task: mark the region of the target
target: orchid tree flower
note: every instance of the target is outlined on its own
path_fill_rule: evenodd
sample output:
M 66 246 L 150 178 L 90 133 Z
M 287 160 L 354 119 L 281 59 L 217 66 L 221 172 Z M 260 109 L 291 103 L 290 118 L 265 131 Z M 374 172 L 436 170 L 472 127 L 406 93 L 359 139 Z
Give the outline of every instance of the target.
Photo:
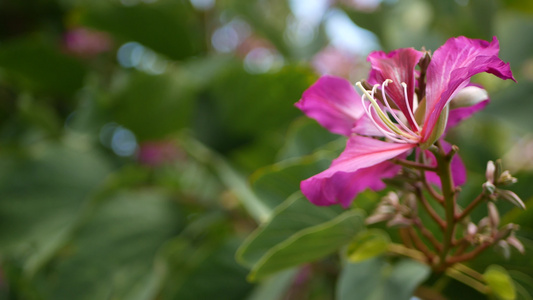
M 495 37 L 491 42 L 463 37 L 450 39 L 432 54 L 407 47 L 387 53 L 380 51 L 371 53 L 368 57 L 371 67 L 368 79 L 353 85 L 345 79 L 331 76 L 323 76 L 305 92 L 296 106 L 331 132 L 349 137 L 345 149 L 328 169 L 301 182 L 301 191 L 315 205 L 328 205 L 339 204 L 346 208 L 350 205 L 357 194 L 366 189 L 379 190 L 386 186 L 381 179 L 395 177 L 402 167 L 393 160 L 405 157 L 414 150 L 425 151 L 441 138 L 447 129 L 486 106 L 488 99 L 487 93 L 481 87 L 471 83 L 470 78 L 476 74 L 484 72 L 490 73 L 502 79 L 514 79 L 509 66 L 498 57 L 499 43 Z M 464 169 L 459 161 L 452 164 L 455 182 L 464 182 Z

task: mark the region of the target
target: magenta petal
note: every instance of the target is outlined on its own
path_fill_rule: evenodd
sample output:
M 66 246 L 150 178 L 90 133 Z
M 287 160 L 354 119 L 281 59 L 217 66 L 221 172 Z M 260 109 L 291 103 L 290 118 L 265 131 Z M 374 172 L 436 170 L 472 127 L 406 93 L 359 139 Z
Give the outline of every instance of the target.
M 444 107 L 458 90 L 466 86 L 470 78 L 474 75 L 483 72 L 487 72 L 495 75 L 503 79 L 514 79 L 508 63 L 505 63 L 498 58 L 499 46 L 498 40 L 495 38 L 490 42 L 462 37 L 449 39 L 444 45 L 435 51 L 427 70 L 426 103 L 426 118 L 423 128 L 423 137 L 422 141 L 426 141 L 430 136 Z
M 338 77 L 330 76 L 323 76 L 314 84 L 304 92 L 300 101 L 294 105 L 301 110 L 309 117 L 314 119 L 325 128 L 334 133 L 348 136 L 351 134 L 351 130 L 356 120 L 364 114 L 364 110 L 359 96 L 349 81 Z
M 378 128 L 377 126 L 383 126 L 379 123 L 374 123 L 370 117 L 366 114 L 356 121 L 352 130 L 353 133 L 356 133 L 360 135 L 378 137 L 382 137 L 385 135 Z M 374 110 L 371 114 L 375 114 Z M 378 119 L 377 115 L 375 118 Z
M 353 135 L 348 141 L 345 149 L 341 155 L 333 161 L 332 165 L 326 170 L 306 180 L 302 181 L 301 185 L 301 189 L 305 196 L 313 203 L 317 205 L 325 205 L 340 204 L 346 207 L 350 204 L 352 199 L 361 191 L 367 188 L 379 189 L 384 187 L 381 181 L 382 178 L 391 177 L 395 175 L 399 169 L 396 165 L 388 162 L 389 159 L 396 157 L 412 149 L 416 145 L 408 144 L 397 144 L 384 142 L 376 139 L 361 136 Z
M 387 54 L 381 51 L 371 53 L 368 57 L 372 67 L 369 77 L 369 84 L 380 84 L 389 79 L 393 81 L 386 88 L 387 95 L 391 98 L 399 109 L 403 112 L 405 116 L 409 116 L 408 110 L 412 110 L 415 85 L 415 68 L 424 53 L 411 48 L 406 48 L 393 51 Z M 408 108 L 406 103 L 404 89 L 401 84 L 403 81 L 407 86 L 407 95 L 410 108 Z M 414 120 L 409 119 L 410 125 L 414 128 Z
M 356 195 L 368 188 L 376 191 L 385 188 L 382 178 L 390 178 L 396 175 L 401 168 L 399 165 L 386 161 L 373 166 L 361 169 L 354 172 L 339 172 L 335 173 L 330 177 L 323 177 L 315 176 L 301 182 L 301 189 L 304 194 L 314 205 L 325 206 L 339 204 L 346 208 L 350 206 Z
M 452 178 L 455 186 L 463 185 L 466 181 L 466 169 L 462 160 L 457 153 L 452 159 L 451 164 Z M 434 184 L 440 187 L 441 183 L 439 176 L 434 172 L 426 172 L 426 178 L 429 182 Z M 430 161 L 432 165 L 436 165 L 436 160 L 433 154 L 429 151 L 425 149 L 426 156 L 429 157 Z M 443 148 L 446 152 L 450 151 L 452 146 L 445 141 L 441 139 L 440 141 Z
M 485 108 L 488 104 L 489 103 L 489 99 L 486 100 L 478 103 L 472 106 L 468 107 L 463 107 L 449 110 L 449 114 L 446 129 L 447 130 L 455 126 L 463 120 L 469 117 L 476 112 L 481 110 Z

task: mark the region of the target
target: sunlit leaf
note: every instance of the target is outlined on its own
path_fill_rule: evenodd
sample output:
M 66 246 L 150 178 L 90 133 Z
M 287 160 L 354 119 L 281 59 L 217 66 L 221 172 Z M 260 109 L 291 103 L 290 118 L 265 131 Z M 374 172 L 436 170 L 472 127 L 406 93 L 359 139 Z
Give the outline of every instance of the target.
M 356 263 L 385 253 L 390 242 L 390 239 L 386 232 L 378 229 L 370 229 L 359 234 L 349 245 L 347 251 L 348 260 L 353 263 Z
M 492 292 L 498 299 L 507 300 L 512 300 L 516 298 L 516 293 L 513 281 L 512 280 L 508 273 L 502 266 L 492 265 L 488 267 L 483 275 L 483 277 L 487 283 L 490 288 Z

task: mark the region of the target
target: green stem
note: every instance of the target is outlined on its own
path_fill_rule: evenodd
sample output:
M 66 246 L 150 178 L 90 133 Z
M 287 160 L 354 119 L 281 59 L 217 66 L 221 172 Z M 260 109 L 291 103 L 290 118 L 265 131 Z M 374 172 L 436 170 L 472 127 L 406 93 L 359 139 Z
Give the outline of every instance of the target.
M 426 239 L 430 241 L 434 248 L 437 252 L 442 251 L 442 245 L 435 237 L 432 232 L 425 228 L 420 219 L 420 218 L 417 217 L 413 219 L 414 225 L 419 229 L 421 233 Z
M 453 240 L 456 222 L 455 217 L 455 212 L 456 198 L 455 187 L 452 176 L 451 165 L 452 156 L 457 152 L 458 148 L 454 145 L 451 151 L 446 154 L 440 144 L 439 144 L 437 149 L 433 151 L 437 161 L 437 173 L 441 181 L 442 195 L 444 199 L 444 203 L 446 224 L 444 232 L 444 237 L 442 250 L 439 257 L 440 258 L 439 267 L 446 267 L 446 259 L 451 248 Z
M 412 161 L 397 158 L 392 161 L 397 164 L 402 166 L 416 169 L 420 170 L 429 171 L 436 171 L 436 167 L 434 167 L 424 164 Z
M 423 206 L 436 223 L 438 224 L 441 229 L 445 229 L 445 223 L 441 218 L 435 211 L 431 206 L 425 197 L 422 191 L 419 187 L 416 187 L 416 193 L 420 202 L 421 202 Z
M 409 234 L 409 236 L 414 244 L 415 248 L 421 252 L 426 256 L 428 264 L 429 263 L 433 263 L 434 259 L 435 256 L 427 246 L 419 237 L 414 229 L 415 228 L 410 227 L 406 229 Z
M 468 205 L 456 219 L 456 222 L 458 222 L 462 221 L 465 217 L 469 215 L 471 211 L 485 199 L 485 194 L 483 193 L 481 193 Z

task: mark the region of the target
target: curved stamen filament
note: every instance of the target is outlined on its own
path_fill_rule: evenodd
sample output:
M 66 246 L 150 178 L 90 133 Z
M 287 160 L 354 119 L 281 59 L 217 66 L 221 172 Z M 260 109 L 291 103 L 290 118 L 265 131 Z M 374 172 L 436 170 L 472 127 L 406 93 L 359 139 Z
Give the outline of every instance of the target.
M 407 88 L 407 84 L 404 82 L 401 83 L 404 91 L 404 96 L 406 103 L 407 109 L 409 113 L 409 117 L 411 118 L 411 123 L 415 125 L 417 131 L 421 130 L 415 119 L 413 112 L 415 108 L 413 102 L 413 107 L 410 107 L 408 100 Z
M 414 132 L 403 123 L 391 107 L 387 99 L 385 92 L 385 87 L 387 87 L 389 82 L 390 83 L 394 81 L 388 79 L 382 83 L 381 93 L 382 92 L 383 101 L 387 107 L 389 112 L 396 121 L 402 128 L 406 132 L 413 137 L 415 137 L 416 133 Z M 407 94 L 405 93 L 404 95 L 407 100 Z M 404 91 L 406 91 L 405 88 Z M 408 109 L 409 111 L 409 106 Z
M 380 85 L 374 85 L 370 93 L 362 86 L 361 82 L 357 82 L 356 85 L 363 93 L 362 100 L 366 113 L 380 132 L 381 132 L 387 137 L 397 142 L 408 143 L 412 143 L 418 141 L 418 136 L 412 131 L 406 127 L 391 107 L 387 100 L 384 91 L 384 87 L 393 80 L 387 79 L 382 85 L 382 91 L 385 104 L 387 107 L 386 111 L 397 121 L 404 130 L 400 129 L 396 123 L 392 122 L 388 115 L 381 109 L 374 97 L 375 92 Z M 386 131 L 382 126 L 378 125 L 371 112 L 370 105 L 372 107 L 382 123 L 390 131 Z M 367 107 L 364 103 L 365 97 L 371 104 Z
M 361 99 L 363 107 L 365 111 L 365 112 L 376 128 L 386 137 L 392 140 L 393 141 L 400 143 L 408 143 L 411 141 L 406 138 L 402 136 L 395 135 L 392 133 L 382 128 L 382 126 L 377 123 L 372 113 L 371 108 L 373 107 L 370 103 L 367 107 L 364 101 L 366 95 L 363 95 Z

